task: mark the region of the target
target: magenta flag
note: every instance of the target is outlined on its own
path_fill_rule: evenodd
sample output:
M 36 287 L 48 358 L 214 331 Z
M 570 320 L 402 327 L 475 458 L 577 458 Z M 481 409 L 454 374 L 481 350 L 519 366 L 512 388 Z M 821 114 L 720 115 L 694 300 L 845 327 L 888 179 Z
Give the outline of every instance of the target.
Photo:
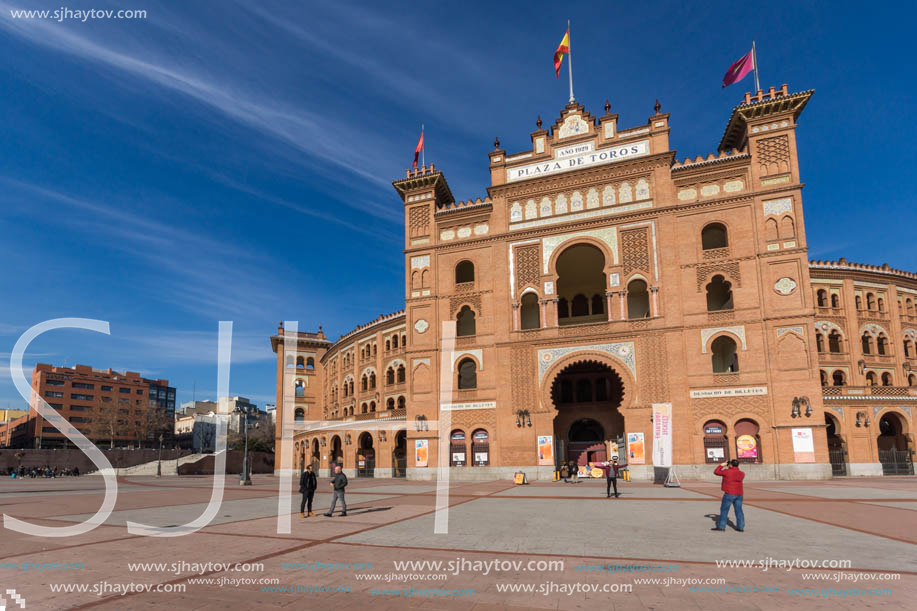
M 722 87 L 726 87 L 739 81 L 755 68 L 754 61 L 754 52 L 752 50 L 731 65 L 724 77 Z

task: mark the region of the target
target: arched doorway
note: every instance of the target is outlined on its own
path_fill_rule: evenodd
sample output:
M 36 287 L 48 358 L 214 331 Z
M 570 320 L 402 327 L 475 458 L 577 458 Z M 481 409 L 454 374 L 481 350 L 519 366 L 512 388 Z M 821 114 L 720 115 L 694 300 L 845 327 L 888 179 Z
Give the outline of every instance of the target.
M 879 436 L 877 440 L 879 459 L 882 466 L 884 475 L 914 475 L 912 451 L 906 431 L 906 421 L 898 414 L 894 412 L 886 412 L 879 421 Z
M 339 466 L 344 467 L 343 460 L 343 455 L 341 438 L 339 436 L 335 435 L 332 439 L 331 443 L 330 466 Z M 332 470 L 332 476 L 333 474 L 333 468 Z
M 314 472 L 317 474 L 320 467 L 321 461 L 319 445 L 319 440 L 316 438 L 312 440 L 311 461 L 313 468 Z
M 372 434 L 368 432 L 363 432 L 358 439 L 357 466 L 357 473 L 358 477 L 373 477 L 375 468 L 375 459 Z
M 557 441 L 557 454 L 559 459 L 574 462 L 579 465 L 607 460 L 606 441 L 616 441 L 622 445 L 625 432 L 624 419 L 619 410 L 624 398 L 624 386 L 621 376 L 610 366 L 594 360 L 584 360 L 567 365 L 554 378 L 551 389 L 551 400 L 557 411 L 554 421 L 554 434 Z
M 407 455 L 406 450 L 407 446 L 406 439 L 406 430 L 399 430 L 396 435 L 393 453 L 393 477 L 397 477 L 402 478 L 406 477 L 406 465 Z
M 727 431 L 726 426 L 722 421 L 716 420 L 710 420 L 705 423 L 703 427 L 705 458 L 705 463 L 716 464 L 721 463 L 730 459 L 729 445 L 727 439 Z
M 840 433 L 840 425 L 837 419 L 832 415 L 825 413 L 826 430 L 829 459 L 832 469 L 832 476 L 847 476 L 846 457 L 847 453 L 844 440 Z

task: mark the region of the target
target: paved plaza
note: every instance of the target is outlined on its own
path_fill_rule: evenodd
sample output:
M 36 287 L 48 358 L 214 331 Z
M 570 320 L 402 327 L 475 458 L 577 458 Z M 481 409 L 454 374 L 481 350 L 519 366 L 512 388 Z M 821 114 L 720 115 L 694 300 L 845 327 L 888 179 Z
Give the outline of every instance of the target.
M 228 477 L 221 507 L 207 527 L 184 536 L 153 538 L 129 534 L 127 521 L 179 529 L 203 513 L 211 497 L 211 477 L 120 477 L 116 508 L 104 524 L 86 534 L 63 538 L 41 538 L 3 529 L 0 574 L 2 591 L 15 590 L 30 609 L 145 609 L 167 607 L 207 610 L 244 608 L 337 609 L 711 609 L 715 608 L 912 609 L 917 590 L 917 478 L 836 479 L 826 482 L 746 482 L 746 531 L 710 532 L 721 494 L 716 484 L 685 482 L 681 488 L 622 482 L 620 499 L 606 499 L 604 481 L 560 482 L 515 486 L 508 482 L 452 482 L 448 492 L 448 533 L 435 533 L 435 483 L 352 478 L 347 494 L 349 516 L 324 518 L 330 499 L 327 480 L 321 480 L 313 518 L 299 518 L 299 494 L 281 504 L 292 516 L 292 533 L 278 534 L 279 479 L 256 475 L 253 487 L 239 487 L 235 477 Z M 8 480 L 0 482 L 2 513 L 43 526 L 63 526 L 87 520 L 100 506 L 105 493 L 102 477 L 85 476 L 77 478 Z M 844 568 L 786 569 L 786 561 L 850 562 Z M 718 567 L 723 560 L 782 562 L 784 566 Z M 394 563 L 425 561 L 444 564 L 398 566 Z M 7 592 L 7 609 L 17 608 Z

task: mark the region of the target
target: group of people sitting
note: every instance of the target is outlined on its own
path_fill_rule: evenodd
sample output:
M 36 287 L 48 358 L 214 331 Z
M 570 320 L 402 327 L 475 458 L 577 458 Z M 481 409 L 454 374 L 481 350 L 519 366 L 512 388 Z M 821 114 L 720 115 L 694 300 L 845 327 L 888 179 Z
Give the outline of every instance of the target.
M 78 467 L 68 467 L 60 468 L 56 466 L 52 467 L 48 465 L 28 468 L 20 464 L 18 468 L 9 469 L 8 473 L 11 478 L 24 478 L 27 476 L 31 478 L 51 478 L 67 476 L 80 476 L 80 471 Z

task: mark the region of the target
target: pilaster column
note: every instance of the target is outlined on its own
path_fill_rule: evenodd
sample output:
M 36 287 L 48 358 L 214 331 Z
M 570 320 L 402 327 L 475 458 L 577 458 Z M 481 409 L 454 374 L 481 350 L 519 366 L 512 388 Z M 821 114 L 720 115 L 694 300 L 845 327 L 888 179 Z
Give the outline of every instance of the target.
M 553 307 L 553 311 L 552 316 L 553 326 L 555 327 L 559 326 L 558 315 L 558 304 L 559 298 L 556 297 L 551 299 Z
M 610 291 L 606 291 L 606 303 L 607 319 L 609 322 L 614 320 L 613 311 L 613 298 L 614 292 Z
M 657 294 L 659 289 L 658 285 L 650 287 L 651 299 L 651 309 L 650 316 L 654 317 L 658 316 L 658 303 Z
M 539 299 L 540 312 L 541 316 L 539 322 L 539 327 L 547 327 L 547 319 L 548 307 L 549 299 Z
M 627 290 L 622 290 L 617 292 L 619 297 L 620 305 L 620 320 L 627 320 L 626 305 Z
M 520 305 L 522 304 L 516 303 L 512 303 L 513 311 L 513 319 L 514 331 L 520 331 Z

